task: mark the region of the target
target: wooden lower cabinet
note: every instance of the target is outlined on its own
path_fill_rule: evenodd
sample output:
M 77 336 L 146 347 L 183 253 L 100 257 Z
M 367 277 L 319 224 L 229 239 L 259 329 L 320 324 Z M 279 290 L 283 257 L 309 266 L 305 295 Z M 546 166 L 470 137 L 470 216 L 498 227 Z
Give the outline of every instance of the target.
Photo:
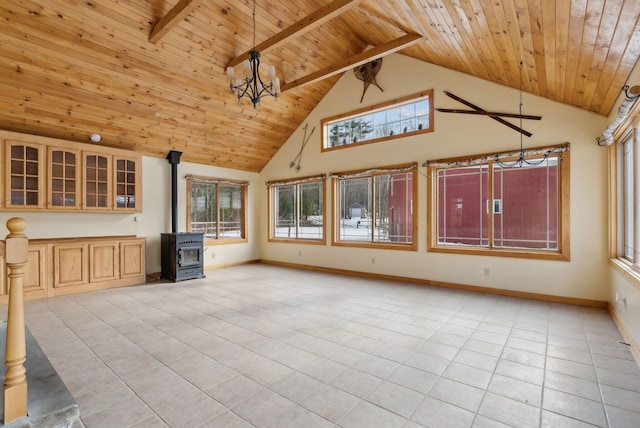
M 27 300 L 38 299 L 82 292 L 144 283 L 146 279 L 145 256 L 145 239 L 132 236 L 67 238 L 57 239 L 38 239 L 30 240 L 27 266 L 25 270 L 24 295 Z M 8 271 L 3 257 L 0 252 L 0 304 L 6 304 L 8 300 Z

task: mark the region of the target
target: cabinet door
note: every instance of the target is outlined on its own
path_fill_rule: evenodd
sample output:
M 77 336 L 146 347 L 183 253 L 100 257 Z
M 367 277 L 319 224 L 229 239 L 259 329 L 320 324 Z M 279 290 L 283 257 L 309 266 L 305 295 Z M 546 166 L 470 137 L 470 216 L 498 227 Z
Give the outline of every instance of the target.
M 130 211 L 141 212 L 141 183 L 140 160 L 136 158 L 114 156 L 114 181 L 115 203 L 115 209 L 119 211 Z
M 121 278 L 142 277 L 142 282 L 144 282 L 144 278 L 146 274 L 145 269 L 145 239 L 137 239 L 139 240 L 125 241 L 120 243 L 120 249 L 121 255 L 120 259 L 121 263 Z
M 80 205 L 80 154 L 77 150 L 49 147 L 48 152 L 48 194 L 47 207 L 57 209 L 78 209 Z
M 83 152 L 84 168 L 83 181 L 84 195 L 83 208 L 89 210 L 98 210 L 103 211 L 112 209 L 111 200 L 111 189 L 112 185 L 111 166 L 111 157 L 107 155 L 103 154 L 87 152 Z
M 6 141 L 5 146 L 5 208 L 16 208 L 24 210 L 42 209 L 44 205 L 43 150 L 43 145 L 20 142 Z
M 119 247 L 118 242 L 89 243 L 89 282 L 92 283 L 119 279 L 119 270 L 120 266 L 119 259 Z
M 54 261 L 53 265 L 54 275 L 54 288 L 78 285 L 82 285 L 88 283 L 88 269 L 87 244 L 78 243 L 80 244 L 65 244 L 55 245 L 53 248 Z

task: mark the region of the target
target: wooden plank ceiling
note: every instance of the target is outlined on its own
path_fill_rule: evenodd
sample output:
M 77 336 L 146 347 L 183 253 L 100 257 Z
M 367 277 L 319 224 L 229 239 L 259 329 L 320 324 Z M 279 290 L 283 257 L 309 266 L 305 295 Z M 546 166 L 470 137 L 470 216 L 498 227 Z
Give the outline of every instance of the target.
M 352 61 L 369 46 L 387 48 L 408 34 L 420 34 L 421 40 L 399 51 L 406 55 L 514 88 L 519 86 L 518 63 L 524 61 L 524 90 L 528 92 L 607 116 L 640 54 L 640 0 L 258 0 L 256 41 L 274 45 L 262 53 L 262 63 L 275 65 L 284 91 L 277 102 L 267 98 L 256 111 L 246 99 L 240 104 L 230 92 L 224 72 L 229 62 L 252 48 L 252 0 L 1 0 L 0 5 L 0 125 L 2 129 L 87 142 L 91 133 L 101 133 L 103 145 L 133 149 L 150 156 L 165 157 L 169 150 L 183 151 L 182 160 L 259 172 L 337 80 L 342 68 L 352 69 Z

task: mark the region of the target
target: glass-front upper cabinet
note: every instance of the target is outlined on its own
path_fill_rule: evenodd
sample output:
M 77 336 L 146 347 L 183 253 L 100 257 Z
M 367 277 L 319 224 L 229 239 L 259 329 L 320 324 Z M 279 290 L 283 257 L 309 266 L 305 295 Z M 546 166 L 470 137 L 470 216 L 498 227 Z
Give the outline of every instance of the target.
M 83 208 L 88 209 L 97 209 L 99 210 L 110 209 L 111 193 L 110 179 L 111 173 L 111 157 L 107 155 L 96 153 L 84 152 L 84 177 L 83 181 L 84 187 L 84 201 Z
M 141 202 L 138 197 L 140 188 L 139 159 L 134 158 L 114 156 L 114 177 L 115 199 L 115 210 L 132 210 L 139 211 Z
M 6 141 L 5 146 L 5 173 L 4 177 L 5 183 L 5 208 L 17 208 L 26 210 L 43 208 L 44 195 L 43 184 L 44 183 L 43 176 L 43 145 L 20 142 Z
M 142 159 L 140 154 L 129 150 L 98 146 L 51 138 L 21 134 L 0 130 L 0 210 L 25 211 L 125 213 L 142 212 Z
M 58 209 L 78 209 L 80 204 L 81 185 L 80 174 L 80 155 L 78 150 L 49 147 L 48 154 L 48 207 Z

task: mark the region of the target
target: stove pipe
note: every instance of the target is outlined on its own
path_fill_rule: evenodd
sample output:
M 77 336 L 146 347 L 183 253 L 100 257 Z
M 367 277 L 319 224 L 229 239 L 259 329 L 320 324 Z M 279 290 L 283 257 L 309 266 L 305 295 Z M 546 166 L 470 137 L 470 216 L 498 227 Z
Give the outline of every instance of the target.
M 177 166 L 180 162 L 180 158 L 182 154 L 182 152 L 172 150 L 168 154 L 166 158 L 171 165 L 171 204 L 172 226 L 172 233 L 177 233 L 177 170 Z

